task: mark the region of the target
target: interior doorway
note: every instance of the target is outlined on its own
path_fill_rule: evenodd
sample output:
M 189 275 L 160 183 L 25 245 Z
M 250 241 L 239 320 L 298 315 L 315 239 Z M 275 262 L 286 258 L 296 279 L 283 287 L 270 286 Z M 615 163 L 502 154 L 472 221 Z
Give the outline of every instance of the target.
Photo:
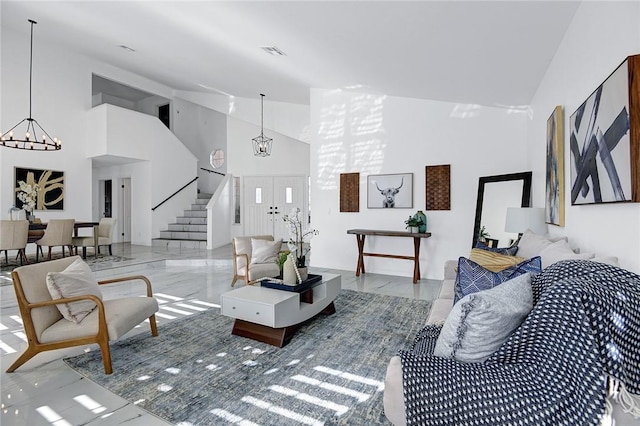
M 158 107 L 158 117 L 162 123 L 163 123 L 167 126 L 166 127 L 170 129 L 170 104 L 166 104 Z

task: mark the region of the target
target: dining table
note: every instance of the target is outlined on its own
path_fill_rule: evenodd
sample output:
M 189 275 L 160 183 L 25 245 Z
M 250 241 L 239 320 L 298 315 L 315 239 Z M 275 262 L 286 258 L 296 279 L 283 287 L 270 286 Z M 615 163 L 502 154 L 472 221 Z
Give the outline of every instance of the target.
M 98 239 L 99 235 L 98 230 L 99 222 L 87 221 L 75 221 L 74 224 L 74 237 L 78 237 L 80 228 L 93 228 L 94 247 L 94 251 L 96 258 L 98 255 Z M 29 231 L 42 231 L 46 230 L 47 224 L 46 222 L 30 222 L 29 227 Z M 41 238 L 44 232 L 40 233 L 29 233 L 28 243 L 34 243 Z

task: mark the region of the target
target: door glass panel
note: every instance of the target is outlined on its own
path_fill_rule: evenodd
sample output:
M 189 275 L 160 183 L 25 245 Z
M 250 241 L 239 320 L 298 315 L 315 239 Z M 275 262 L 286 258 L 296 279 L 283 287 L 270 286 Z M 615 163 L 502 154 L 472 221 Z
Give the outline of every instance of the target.
M 286 187 L 285 190 L 285 203 L 288 204 L 292 204 L 293 202 L 293 196 L 292 187 Z
M 234 177 L 234 223 L 239 224 L 240 224 L 240 212 L 241 214 L 240 199 L 241 196 L 240 191 L 240 178 L 238 177 Z
M 255 203 L 257 204 L 261 204 L 262 202 L 262 189 L 261 187 L 257 187 L 256 189 L 255 187 Z

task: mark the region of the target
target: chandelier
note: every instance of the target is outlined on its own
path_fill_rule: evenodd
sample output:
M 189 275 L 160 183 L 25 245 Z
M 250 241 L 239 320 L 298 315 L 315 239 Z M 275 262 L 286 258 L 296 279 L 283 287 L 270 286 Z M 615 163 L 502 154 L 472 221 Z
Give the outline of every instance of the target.
M 32 116 L 32 84 L 33 30 L 33 25 L 37 23 L 36 21 L 29 19 L 31 26 L 30 63 L 29 92 L 29 116 L 21 121 L 6 132 L 2 133 L 0 137 L 0 142 L 2 146 L 19 149 L 28 150 L 40 150 L 44 151 L 49 150 L 53 151 L 61 149 L 61 141 L 56 138 L 52 138 L 40 125 Z M 26 128 L 24 132 L 24 137 L 14 135 L 14 130 L 26 122 Z
M 252 139 L 253 147 L 255 156 L 264 157 L 271 155 L 272 139 L 265 136 L 263 126 L 263 106 L 264 94 L 260 94 L 261 98 L 261 131 L 260 135 Z

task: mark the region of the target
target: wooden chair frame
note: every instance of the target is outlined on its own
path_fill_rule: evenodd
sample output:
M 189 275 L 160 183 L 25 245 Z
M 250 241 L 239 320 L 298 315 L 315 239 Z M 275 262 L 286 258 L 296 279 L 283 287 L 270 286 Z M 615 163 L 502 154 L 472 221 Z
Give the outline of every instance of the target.
M 233 287 L 239 278 L 245 281 L 245 283 L 249 283 L 248 277 L 249 271 L 250 260 L 248 254 L 244 253 L 240 254 L 237 254 L 236 249 L 235 240 L 232 240 L 233 265 L 234 267 L 234 276 L 231 285 Z M 244 257 L 245 261 L 245 275 L 238 275 L 237 270 L 238 272 L 238 257 Z
M 28 341 L 28 347 L 24 352 L 5 372 L 11 373 L 40 352 L 95 343 L 99 345 L 103 360 L 105 374 L 112 374 L 112 366 L 108 331 L 103 301 L 95 295 L 85 295 L 33 303 L 28 302 L 24 293 L 20 279 L 16 272 L 12 272 L 12 277 L 23 324 Z M 39 343 L 31 315 L 31 310 L 42 307 L 77 301 L 90 299 L 96 303 L 98 311 L 98 331 L 96 335 L 59 341 L 50 343 Z M 98 285 L 104 285 L 128 281 L 141 280 L 146 283 L 147 297 L 152 297 L 152 288 L 149 279 L 141 275 L 98 281 Z M 151 332 L 153 336 L 158 336 L 155 314 L 149 317 Z

